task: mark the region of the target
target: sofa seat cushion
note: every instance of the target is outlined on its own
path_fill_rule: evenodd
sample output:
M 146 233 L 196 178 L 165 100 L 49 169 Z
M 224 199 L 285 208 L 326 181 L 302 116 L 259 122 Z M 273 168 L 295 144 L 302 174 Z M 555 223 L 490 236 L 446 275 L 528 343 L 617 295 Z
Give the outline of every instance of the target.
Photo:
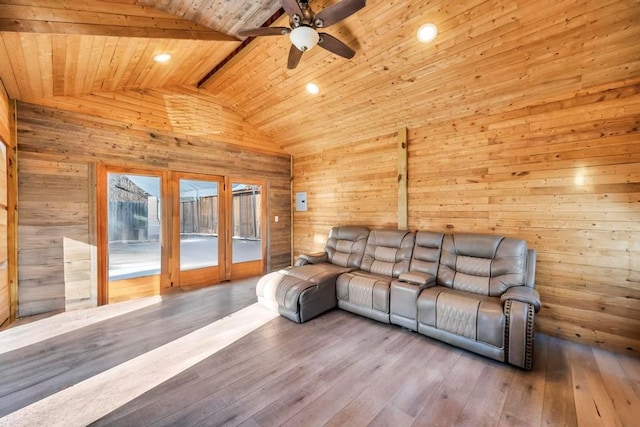
M 486 296 L 452 289 L 440 286 L 424 289 L 418 299 L 418 323 L 428 326 L 476 341 L 491 345 L 498 348 L 504 348 L 505 317 L 502 304 L 499 298 Z
M 337 278 L 336 289 L 338 301 L 343 300 L 355 305 L 389 314 L 389 290 L 392 277 L 356 270 L 356 271 L 342 274 Z
M 319 283 L 325 280 L 329 277 L 336 277 L 340 274 L 350 271 L 351 269 L 334 265 L 326 262 L 316 264 L 309 264 L 286 269 L 286 275 L 315 283 Z

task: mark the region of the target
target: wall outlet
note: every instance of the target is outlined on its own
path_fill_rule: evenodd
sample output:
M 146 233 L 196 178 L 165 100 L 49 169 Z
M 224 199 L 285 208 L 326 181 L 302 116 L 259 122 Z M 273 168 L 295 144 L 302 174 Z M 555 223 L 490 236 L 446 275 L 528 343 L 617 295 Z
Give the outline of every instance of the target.
M 278 223 L 279 221 L 279 216 L 276 215 L 274 219 L 275 223 Z

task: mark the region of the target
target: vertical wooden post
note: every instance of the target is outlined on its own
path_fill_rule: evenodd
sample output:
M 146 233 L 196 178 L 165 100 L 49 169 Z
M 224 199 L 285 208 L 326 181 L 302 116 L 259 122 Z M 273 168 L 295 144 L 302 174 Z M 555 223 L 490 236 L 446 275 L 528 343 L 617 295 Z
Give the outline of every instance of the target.
M 180 275 L 180 245 L 181 239 L 179 231 L 180 229 L 180 184 L 178 179 L 173 172 L 169 171 L 160 173 L 161 188 L 160 192 L 161 216 L 160 220 L 161 228 L 161 257 L 160 292 L 172 287 L 177 287 L 181 286 Z
M 7 227 L 8 263 L 9 294 L 10 306 L 10 314 L 9 323 L 13 322 L 16 318 L 18 313 L 18 207 L 18 152 L 17 129 L 17 114 L 16 101 L 12 99 L 9 103 L 10 139 L 7 149 L 8 164 L 7 201 Z
M 408 227 L 408 205 L 407 182 L 407 150 L 408 146 L 407 127 L 398 129 L 398 210 L 397 214 L 398 218 L 398 230 L 406 230 Z
M 294 255 L 294 235 L 295 231 L 294 222 L 294 209 L 295 203 L 294 196 L 294 159 L 293 154 L 290 158 L 290 179 L 289 183 L 290 199 L 290 254 L 290 265 L 293 266 L 295 262 Z
M 97 295 L 97 305 L 104 305 L 108 304 L 109 298 L 108 273 L 108 229 L 107 227 L 109 206 L 108 197 L 108 189 L 107 168 L 102 164 L 96 164 L 96 175 L 96 233 L 97 269 L 97 282 L 98 286 Z
M 91 285 L 90 295 L 92 307 L 98 305 L 99 284 L 98 277 L 98 230 L 97 219 L 98 215 L 97 204 L 97 167 L 95 162 L 88 162 L 88 169 L 88 242 L 90 250 L 90 270 L 91 277 L 90 281 Z

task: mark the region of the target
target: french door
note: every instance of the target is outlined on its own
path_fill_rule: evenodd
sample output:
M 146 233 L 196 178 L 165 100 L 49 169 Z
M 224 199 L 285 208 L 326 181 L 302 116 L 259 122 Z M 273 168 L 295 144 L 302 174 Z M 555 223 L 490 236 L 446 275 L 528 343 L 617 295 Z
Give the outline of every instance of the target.
M 238 180 L 222 176 L 101 166 L 98 171 L 98 245 L 99 303 L 103 304 L 158 294 L 172 287 L 205 286 L 227 280 L 256 275 L 264 272 L 265 247 L 264 232 L 265 207 L 263 201 L 264 184 L 260 181 Z
M 228 229 L 227 245 L 228 249 L 227 262 L 227 278 L 234 279 L 256 275 L 262 273 L 264 269 L 264 260 L 266 256 L 266 240 L 264 234 L 264 221 L 266 217 L 266 205 L 263 198 L 264 190 L 264 182 L 245 179 L 227 179 L 227 188 L 231 190 L 227 192 L 228 213 L 231 219 Z
M 226 228 L 224 198 L 224 181 L 222 177 L 190 174 L 176 174 L 172 182 L 174 189 L 172 193 L 180 196 L 173 198 L 174 207 L 173 226 L 172 252 L 177 255 L 173 264 L 174 270 L 172 275 L 180 286 L 200 286 L 218 282 L 225 280 L 224 267 L 226 248 L 224 238 L 224 232 Z M 219 232 L 223 232 L 221 240 Z

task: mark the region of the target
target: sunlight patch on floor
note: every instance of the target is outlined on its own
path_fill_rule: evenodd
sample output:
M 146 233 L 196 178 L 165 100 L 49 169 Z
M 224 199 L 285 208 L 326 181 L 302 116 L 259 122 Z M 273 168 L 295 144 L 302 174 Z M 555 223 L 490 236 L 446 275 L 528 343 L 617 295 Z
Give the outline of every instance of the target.
M 100 322 L 160 303 L 162 299 L 161 295 L 147 298 L 138 299 L 120 303 L 85 309 L 69 311 L 19 326 L 12 327 L 0 333 L 0 354 L 2 354 L 30 345 Z
M 160 347 L 32 404 L 8 415 L 0 420 L 0 426 L 30 426 L 46 424 L 48 426 L 85 426 L 97 420 L 139 396 L 219 351 L 280 315 L 256 303 Z

